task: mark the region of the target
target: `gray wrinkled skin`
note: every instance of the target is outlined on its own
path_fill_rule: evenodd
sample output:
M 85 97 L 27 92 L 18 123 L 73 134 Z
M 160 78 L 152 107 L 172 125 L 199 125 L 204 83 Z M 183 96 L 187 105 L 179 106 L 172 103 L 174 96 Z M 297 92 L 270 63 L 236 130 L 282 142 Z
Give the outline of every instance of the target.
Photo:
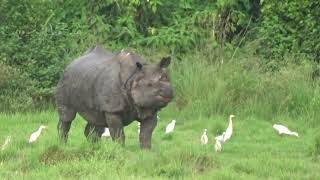
M 139 140 L 141 148 L 151 148 L 151 139 L 152 133 L 157 123 L 157 112 L 168 104 L 173 98 L 173 91 L 166 73 L 166 69 L 170 63 L 170 57 L 164 58 L 157 64 L 145 64 L 139 56 L 131 52 L 125 51 L 115 54 L 96 46 L 88 50 L 80 57 L 67 66 L 57 86 L 56 99 L 59 117 L 58 130 L 60 136 L 66 143 L 69 130 L 77 112 L 88 122 L 84 132 L 87 137 L 92 133 L 98 137 L 101 137 L 105 127 L 109 127 L 110 133 L 113 140 L 124 144 L 125 138 L 123 127 L 128 125 L 135 120 L 140 121 L 141 125 Z

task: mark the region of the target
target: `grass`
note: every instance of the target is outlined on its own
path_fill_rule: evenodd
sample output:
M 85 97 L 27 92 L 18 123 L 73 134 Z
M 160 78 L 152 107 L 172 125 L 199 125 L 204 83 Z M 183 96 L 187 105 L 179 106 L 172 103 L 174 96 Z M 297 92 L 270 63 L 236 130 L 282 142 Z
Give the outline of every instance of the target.
M 313 136 L 317 129 L 308 127 L 304 122 L 283 121 L 280 117 L 277 122 L 285 123 L 291 128 L 299 132 L 300 138 L 278 136 L 272 128 L 272 123 L 251 117 L 244 118 L 237 116 L 234 121 L 234 134 L 231 140 L 225 144 L 221 153 L 214 153 L 214 137 L 221 128 L 227 127 L 227 117 L 218 116 L 209 118 L 195 118 L 191 121 L 187 121 L 177 118 L 176 130 L 169 138 L 164 135 L 164 127 L 174 116 L 168 111 L 164 110 L 160 115 L 160 120 L 153 136 L 153 146 L 151 151 L 141 151 L 138 146 L 137 124 L 133 123 L 126 128 L 126 146 L 122 147 L 114 143 L 109 139 L 102 140 L 99 144 L 88 143 L 83 134 L 85 122 L 80 116 L 73 123 L 70 133 L 69 142 L 65 145 L 59 143 L 57 139 L 56 125 L 57 121 L 57 114 L 52 111 L 37 113 L 29 113 L 10 115 L 0 114 L 0 142 L 3 142 L 7 135 L 12 135 L 12 141 L 0 155 L 0 176 L 4 179 L 103 179 L 107 178 L 118 179 L 254 179 L 320 179 L 320 163 L 311 157 L 310 151 L 313 147 Z M 31 145 L 26 142 L 29 136 L 41 124 L 48 125 L 48 129 L 42 134 L 37 142 Z M 204 128 L 208 128 L 209 136 L 209 145 L 205 146 L 200 145 L 200 137 Z

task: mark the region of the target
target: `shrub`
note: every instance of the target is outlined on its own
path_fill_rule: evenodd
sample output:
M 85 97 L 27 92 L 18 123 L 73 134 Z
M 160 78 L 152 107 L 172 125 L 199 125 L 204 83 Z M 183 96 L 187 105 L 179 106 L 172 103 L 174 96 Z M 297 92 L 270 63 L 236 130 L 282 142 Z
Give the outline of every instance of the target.
M 34 86 L 34 82 L 29 79 L 25 76 L 20 73 L 17 69 L 11 67 L 0 63 L 0 111 L 23 111 L 32 109 L 33 105 L 33 103 L 32 99 L 30 95 L 34 90 L 32 87 Z
M 262 19 L 261 26 L 259 29 L 259 34 L 263 39 L 260 51 L 265 54 L 266 57 L 271 58 L 277 58 L 282 57 L 287 54 L 297 53 L 301 53 L 309 58 L 319 62 L 320 54 L 320 22 L 318 19 L 320 15 L 320 2 L 311 0 L 301 1 L 284 0 L 280 2 L 275 0 L 271 0 L 269 1 L 263 1 L 262 8 Z
M 200 37 L 207 32 L 202 30 L 209 21 L 212 13 L 208 11 L 205 5 L 198 5 L 196 9 L 191 7 L 196 4 L 196 0 L 181 3 L 174 3 L 170 1 L 154 0 L 146 1 L 138 0 L 132 1 L 122 0 L 116 1 L 112 0 L 102 1 L 85 1 L 71 0 L 67 2 L 57 1 L 45 1 L 37 0 L 33 1 L 15 0 L 13 1 L 1 0 L 0 15 L 1 24 L 0 29 L 0 38 L 4 43 L 0 43 L 0 61 L 15 68 L 20 70 L 23 75 L 34 81 L 35 88 L 34 99 L 46 99 L 52 97 L 53 90 L 65 65 L 84 51 L 84 50 L 97 43 L 111 47 L 113 49 L 119 49 L 122 47 L 152 46 L 158 48 L 167 47 L 173 53 L 180 52 L 185 52 L 193 48 L 201 42 Z M 206 5 L 210 4 L 210 1 L 205 1 Z M 189 13 L 184 14 L 185 10 Z
M 252 22 L 256 22 L 259 17 L 260 13 L 260 6 L 259 4 L 260 0 L 217 0 L 216 6 L 217 10 L 217 15 L 215 19 L 215 32 L 217 41 L 222 45 L 227 42 L 231 42 L 239 36 L 244 36 L 247 32 L 252 26 Z

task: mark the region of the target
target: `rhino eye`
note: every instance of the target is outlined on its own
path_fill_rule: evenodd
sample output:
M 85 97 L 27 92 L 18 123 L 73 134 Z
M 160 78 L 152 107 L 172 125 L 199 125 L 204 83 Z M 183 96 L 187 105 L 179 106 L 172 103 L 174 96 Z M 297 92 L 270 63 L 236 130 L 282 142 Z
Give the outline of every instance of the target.
M 160 80 L 163 81 L 167 80 L 167 75 L 166 74 L 162 74 L 160 77 Z
M 148 81 L 147 84 L 147 86 L 152 86 L 153 85 L 152 81 Z

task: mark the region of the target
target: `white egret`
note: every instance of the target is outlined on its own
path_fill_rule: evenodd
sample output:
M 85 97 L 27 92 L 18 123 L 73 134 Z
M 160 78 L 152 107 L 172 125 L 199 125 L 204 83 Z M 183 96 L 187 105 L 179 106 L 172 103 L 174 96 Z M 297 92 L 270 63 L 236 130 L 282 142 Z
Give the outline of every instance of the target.
M 207 130 L 208 129 L 204 129 L 204 131 L 201 137 L 201 144 L 206 145 L 208 143 Z
M 167 134 L 172 133 L 175 127 L 176 120 L 172 120 L 172 122 L 167 125 L 165 132 Z
M 297 132 L 293 132 L 289 130 L 286 126 L 278 124 L 274 124 L 273 127 L 279 134 L 279 135 L 283 135 L 283 134 L 287 135 L 291 135 L 294 136 L 299 137 L 298 133 Z
M 104 138 L 110 137 L 110 133 L 109 128 L 105 128 L 105 129 L 102 135 L 100 136 L 102 137 L 106 137 Z
M 7 137 L 3 145 L 2 146 L 1 150 L 3 151 L 10 142 L 11 140 L 11 136 L 7 136 Z
M 222 148 L 222 146 L 221 141 L 217 140 L 216 139 L 215 146 L 215 151 L 217 152 L 221 152 Z
M 216 142 L 215 143 L 215 151 L 217 152 L 221 152 L 222 148 L 222 145 L 224 141 L 223 141 L 225 133 L 224 131 L 221 135 L 215 137 Z
M 225 142 L 231 138 L 233 131 L 233 129 L 232 118 L 236 117 L 234 115 L 230 115 L 229 118 L 229 124 L 225 132 L 225 134 L 223 138 L 223 142 Z
M 46 126 L 42 125 L 41 125 L 38 130 L 31 134 L 30 138 L 29 139 L 29 143 L 32 143 L 36 141 L 40 135 L 42 131 L 42 130 L 46 128 Z
M 217 136 L 216 135 L 215 140 L 221 141 L 219 142 L 223 142 L 224 137 L 225 133 L 224 131 L 222 134 L 222 135 Z

